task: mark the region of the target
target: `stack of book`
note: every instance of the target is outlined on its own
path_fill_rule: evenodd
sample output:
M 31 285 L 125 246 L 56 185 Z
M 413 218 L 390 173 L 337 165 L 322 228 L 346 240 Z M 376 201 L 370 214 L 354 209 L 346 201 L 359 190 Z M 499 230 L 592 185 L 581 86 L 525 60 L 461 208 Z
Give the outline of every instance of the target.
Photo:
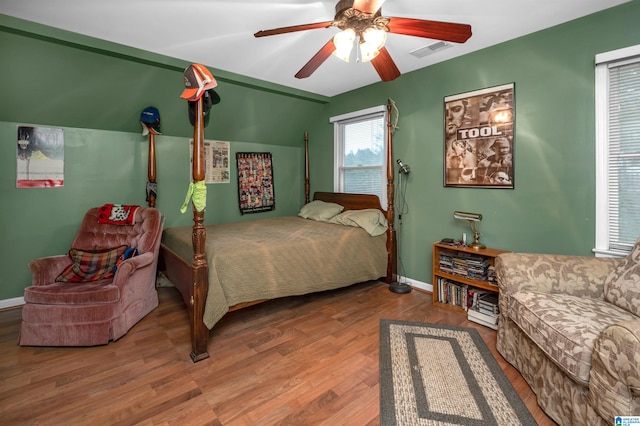
M 499 309 L 498 300 L 499 294 L 479 289 L 474 289 L 469 291 L 468 299 L 469 307 L 467 311 L 468 319 L 471 321 L 484 325 L 497 330 L 498 326 Z
M 451 281 L 444 278 L 438 278 L 438 302 L 449 304 L 461 307 L 466 310 L 468 306 L 468 286 L 466 285 Z

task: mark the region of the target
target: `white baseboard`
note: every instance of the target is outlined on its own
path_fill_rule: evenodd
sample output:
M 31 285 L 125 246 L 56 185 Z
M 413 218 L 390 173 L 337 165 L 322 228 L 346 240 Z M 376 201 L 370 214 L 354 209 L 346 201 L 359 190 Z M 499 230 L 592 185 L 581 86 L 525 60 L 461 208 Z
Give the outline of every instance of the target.
M 24 305 L 24 297 L 18 297 L 16 298 L 0 300 L 0 310 L 19 306 Z
M 398 276 L 398 281 L 404 283 L 406 282 L 408 284 L 412 287 L 423 290 L 428 292 L 432 292 L 434 287 L 430 284 L 418 281 L 410 278 Z

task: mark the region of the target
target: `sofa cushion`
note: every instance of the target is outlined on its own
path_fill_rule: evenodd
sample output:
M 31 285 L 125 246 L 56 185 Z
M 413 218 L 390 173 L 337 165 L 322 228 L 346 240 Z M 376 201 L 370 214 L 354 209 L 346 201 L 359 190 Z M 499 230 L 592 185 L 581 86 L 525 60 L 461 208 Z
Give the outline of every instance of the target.
M 630 253 L 618 267 L 610 273 L 605 281 L 604 292 L 605 299 L 619 307 L 640 317 L 640 240 L 638 240 Z
M 76 283 L 98 281 L 113 278 L 115 271 L 115 267 L 119 258 L 124 254 L 128 246 L 121 246 L 112 249 L 90 250 L 84 250 L 73 248 L 69 250 L 69 255 L 73 263 L 66 267 L 55 280 L 57 282 L 72 282 Z
M 576 296 L 528 291 L 519 291 L 512 294 L 507 300 L 507 314 L 522 330 L 547 356 L 574 380 L 586 386 L 588 383 L 594 342 L 604 328 L 620 321 L 638 319 L 634 315 L 612 304 L 600 299 L 583 298 Z
M 82 283 L 62 283 L 58 282 L 48 285 L 27 287 L 24 292 L 24 299 L 26 303 L 42 304 L 47 305 L 95 305 L 115 303 L 120 300 L 120 292 L 118 287 L 112 284 L 112 280 L 103 280 L 99 281 Z

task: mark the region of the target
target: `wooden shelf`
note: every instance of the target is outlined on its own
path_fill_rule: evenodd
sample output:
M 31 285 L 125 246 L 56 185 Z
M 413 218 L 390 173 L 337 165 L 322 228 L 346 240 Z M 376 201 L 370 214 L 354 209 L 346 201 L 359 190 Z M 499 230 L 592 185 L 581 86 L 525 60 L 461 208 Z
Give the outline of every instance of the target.
M 440 270 L 440 253 L 448 253 L 454 256 L 473 255 L 486 259 L 489 265 L 493 266 L 497 256 L 509 251 L 491 248 L 475 249 L 467 246 L 455 245 L 451 245 L 437 242 L 433 244 L 432 260 L 433 274 L 432 284 L 433 288 L 432 296 L 433 305 L 449 309 L 458 313 L 466 314 L 466 310 L 462 307 L 449 303 L 440 302 L 438 279 L 443 278 L 451 282 L 489 291 L 499 293 L 498 285 L 491 285 L 488 281 L 481 281 L 470 279 L 466 277 L 446 272 Z
M 434 274 L 436 277 L 440 277 L 463 284 L 466 284 L 478 288 L 485 289 L 491 291 L 498 292 L 498 286 L 490 284 L 488 281 L 479 281 L 468 279 L 464 277 L 457 275 L 444 272 L 438 272 Z

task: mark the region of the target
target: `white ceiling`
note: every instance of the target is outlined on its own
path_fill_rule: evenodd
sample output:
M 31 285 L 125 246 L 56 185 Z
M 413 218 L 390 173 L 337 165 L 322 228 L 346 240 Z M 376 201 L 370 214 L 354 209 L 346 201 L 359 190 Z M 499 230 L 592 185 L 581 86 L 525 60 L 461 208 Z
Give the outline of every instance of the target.
M 0 0 L 0 12 L 7 15 L 138 48 L 195 63 L 201 63 L 212 69 L 219 69 L 326 96 L 332 96 L 377 82 L 379 77 L 370 63 L 346 63 L 332 56 L 308 79 L 296 79 L 293 75 L 339 30 L 333 27 L 259 38 L 252 35 L 259 30 L 334 20 L 336 0 L 323 1 L 301 0 L 84 0 Z M 386 46 L 401 72 L 405 73 L 624 3 L 629 0 L 387 0 L 382 7 L 383 16 L 414 18 L 468 24 L 472 26 L 473 35 L 468 41 L 422 58 L 413 57 L 409 52 L 433 44 L 435 40 L 392 34 L 388 36 Z

